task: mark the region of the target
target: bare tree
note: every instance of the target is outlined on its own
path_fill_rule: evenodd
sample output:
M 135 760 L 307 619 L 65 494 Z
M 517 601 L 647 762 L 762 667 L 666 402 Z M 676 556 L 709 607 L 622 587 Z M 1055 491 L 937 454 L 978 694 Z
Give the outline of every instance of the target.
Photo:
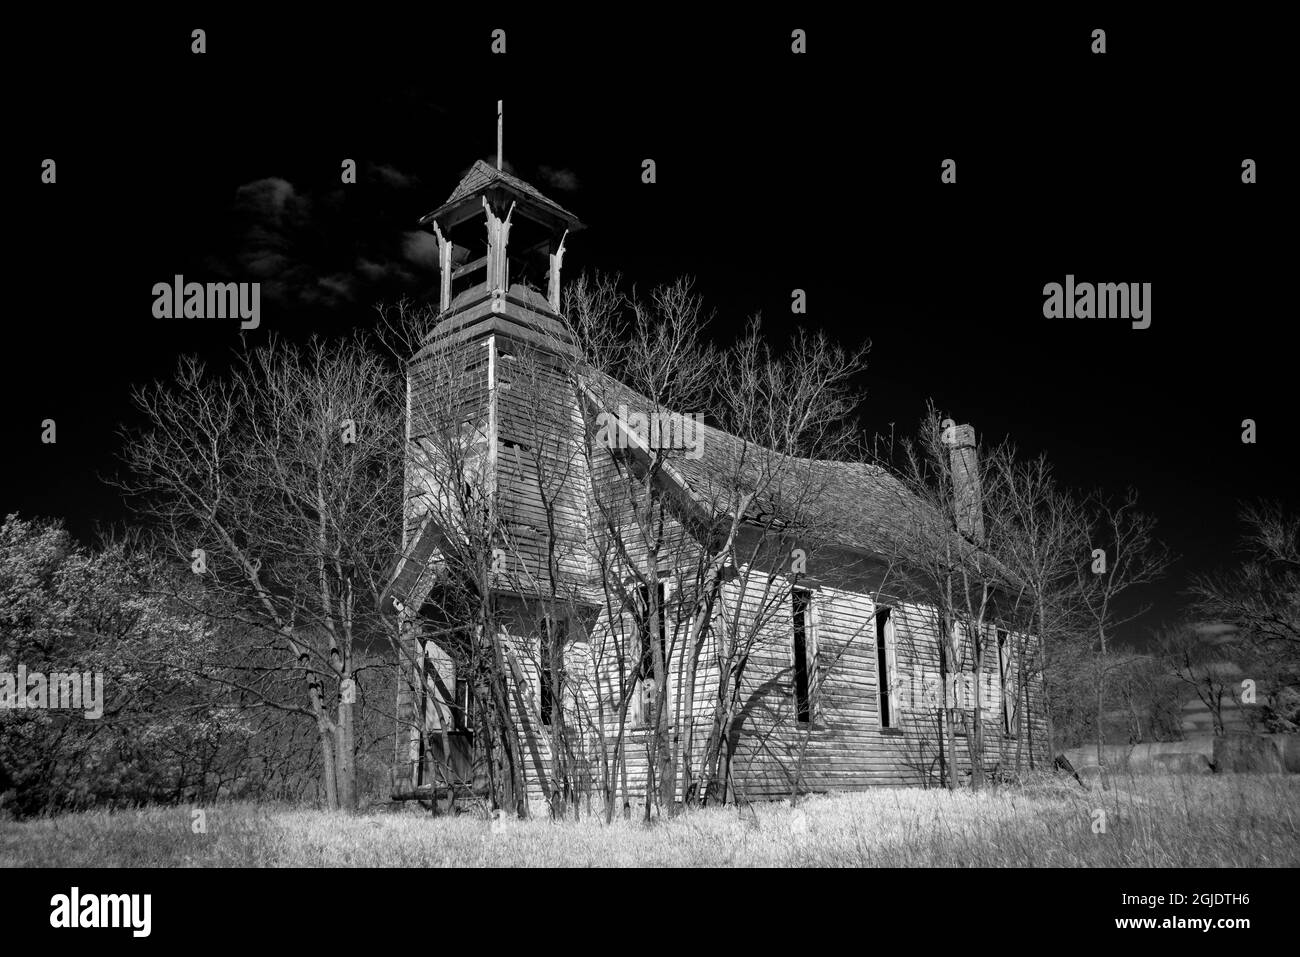
M 537 349 L 521 341 L 497 346 L 497 427 L 502 439 L 498 462 L 498 532 L 518 574 L 508 579 L 508 586 L 523 614 L 523 629 L 530 639 L 515 646 L 519 664 L 512 667 L 512 678 L 523 691 L 520 702 L 529 727 L 524 731 L 544 738 L 546 757 L 539 748 L 533 754 L 535 771 L 553 817 L 578 814 L 582 796 L 590 799 L 592 755 L 588 753 L 594 727 L 584 683 L 590 661 L 589 633 L 597 612 L 582 586 L 587 576 L 590 551 L 584 445 L 574 386 L 574 357 L 562 350 Z
M 436 311 L 404 301 L 381 307 L 381 337 L 393 356 L 407 363 L 407 396 L 404 474 L 405 521 L 398 583 L 389 588 L 398 606 L 396 643 L 408 702 L 405 731 L 415 736 L 417 773 L 428 767 L 434 798 L 439 787 L 451 796 L 483 774 L 493 808 L 514 816 L 527 816 L 528 736 L 518 723 L 527 719 L 523 684 L 516 680 L 514 649 L 503 638 L 512 610 L 505 607 L 501 596 L 517 589 L 527 571 L 521 569 L 498 507 L 498 450 L 493 447 L 495 402 L 491 380 L 491 342 L 445 343 L 433 336 Z M 460 751 L 465 741 L 473 741 L 468 756 Z M 463 763 L 470 764 L 469 781 L 465 779 Z
M 1129 742 L 1135 744 L 1145 741 L 1172 741 L 1182 738 L 1182 683 L 1179 677 L 1171 672 L 1168 660 L 1160 654 L 1149 654 L 1136 657 L 1131 666 L 1117 675 L 1115 692 L 1127 715 L 1129 728 Z
M 1214 735 L 1225 734 L 1225 708 L 1242 703 L 1239 691 L 1242 667 L 1253 648 L 1238 635 L 1186 624 L 1163 629 L 1157 634 L 1157 647 L 1161 661 L 1182 686 L 1191 690 L 1211 715 Z
M 844 353 L 820 338 L 798 336 L 785 356 L 777 357 L 764 345 L 758 323 L 723 354 L 704 343 L 702 305 L 686 279 L 655 290 L 647 300 L 621 296 L 612 282 L 583 279 L 568 290 L 569 322 L 582 356 L 577 387 L 584 398 L 593 485 L 592 531 L 601 571 L 612 668 L 597 671 L 607 683 L 617 728 L 614 755 L 621 761 L 629 714 L 648 731 L 646 815 L 653 804 L 673 805 L 679 790 L 688 802 L 728 798 L 737 726 L 753 693 L 745 671 L 756 643 L 776 640 L 772 623 L 791 607 L 791 550 L 813 554 L 824 541 L 829 516 L 819 511 L 820 461 L 842 459 L 851 446 L 852 376 L 862 368 L 865 353 Z M 654 422 L 687 429 L 698 444 L 663 441 Z M 709 729 L 703 742 L 696 735 L 700 724 Z
M 1229 572 L 1195 578 L 1190 589 L 1197 613 L 1206 620 L 1226 622 L 1236 627 L 1242 639 L 1253 644 L 1275 667 L 1293 677 L 1300 662 L 1300 516 L 1289 514 L 1277 503 L 1262 502 L 1243 506 L 1240 517 L 1246 529 L 1242 541 L 1243 560 L 1238 568 Z
M 1013 634 L 1019 712 L 1025 719 L 1025 734 L 1017 737 L 1015 767 L 1020 770 L 1023 745 L 1027 745 L 1029 768 L 1035 767 L 1035 724 L 1030 718 L 1030 687 L 1035 674 L 1041 681 L 1049 758 L 1056 753 L 1051 720 L 1052 702 L 1046 677 L 1059 640 L 1064 643 L 1078 629 L 1080 608 L 1077 569 L 1081 556 L 1088 553 L 1087 518 L 1078 500 L 1057 484 L 1045 455 L 1023 461 L 1009 443 L 987 453 L 987 469 L 996 476 L 993 486 L 1000 491 L 1000 506 L 986 514 L 986 522 L 1000 542 L 999 558 L 1010 574 L 1009 597 L 1003 611 L 1008 620 L 1022 624 Z
M 989 521 L 990 514 L 1002 515 L 1002 472 L 990 466 L 991 453 L 978 449 L 972 430 L 942 417 L 931 403 L 914 440 L 904 442 L 898 471 L 911 500 L 901 505 L 909 519 L 896 528 L 890 540 L 898 561 L 911 573 L 905 576 L 910 598 L 931 614 L 941 676 L 940 736 L 947 787 L 958 787 L 957 734 L 960 727 L 967 741 L 973 789 L 983 785 L 985 761 L 985 725 L 984 678 L 995 646 L 998 596 L 1009 587 L 1009 570 L 999 557 L 1007 521 Z
M 1091 680 L 1095 691 L 1097 760 L 1105 781 L 1104 722 L 1109 678 L 1115 670 L 1131 668 L 1135 655 L 1116 653 L 1114 642 L 1116 629 L 1144 614 L 1148 606 L 1134 603 L 1134 591 L 1161 578 L 1175 557 L 1155 536 L 1155 518 L 1139 510 L 1137 491 L 1129 490 L 1122 499 L 1112 500 L 1096 495 L 1092 500 L 1091 559 L 1079 561 L 1077 578 L 1081 605 L 1091 634 L 1092 662 Z
M 183 359 L 173 382 L 135 390 L 134 399 L 145 418 L 145 428 L 126 437 L 125 458 L 133 474 L 124 484 L 176 557 L 189 564 L 233 617 L 265 640 L 275 660 L 266 663 L 271 672 L 298 674 L 299 698 L 278 697 L 268 692 L 284 685 L 251 683 L 243 689 L 260 704 L 308 719 L 315 727 L 321 755 L 323 796 L 329 807 L 356 807 L 356 688 L 369 665 L 364 650 L 385 631 L 378 600 L 394 558 L 402 481 L 403 407 L 399 376 L 359 339 L 327 344 L 316 339 L 300 349 L 274 340 L 265 347 L 239 352 L 228 375 L 212 375 L 197 360 Z

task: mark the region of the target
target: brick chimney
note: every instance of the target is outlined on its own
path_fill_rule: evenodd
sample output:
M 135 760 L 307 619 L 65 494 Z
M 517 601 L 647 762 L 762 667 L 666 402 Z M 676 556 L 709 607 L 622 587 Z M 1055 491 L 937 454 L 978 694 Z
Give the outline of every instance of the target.
M 955 517 L 958 529 L 969 539 L 976 542 L 983 542 L 984 530 L 975 430 L 971 424 L 956 425 L 950 419 L 943 422 L 942 442 L 948 449 L 953 488 Z

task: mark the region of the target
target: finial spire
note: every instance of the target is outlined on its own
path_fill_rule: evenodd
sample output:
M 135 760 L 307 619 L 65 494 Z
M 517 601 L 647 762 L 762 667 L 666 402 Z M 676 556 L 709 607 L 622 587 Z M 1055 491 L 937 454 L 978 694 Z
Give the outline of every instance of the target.
M 498 100 L 497 131 L 497 161 L 496 166 L 498 170 L 502 170 L 502 153 L 503 131 L 503 101 Z

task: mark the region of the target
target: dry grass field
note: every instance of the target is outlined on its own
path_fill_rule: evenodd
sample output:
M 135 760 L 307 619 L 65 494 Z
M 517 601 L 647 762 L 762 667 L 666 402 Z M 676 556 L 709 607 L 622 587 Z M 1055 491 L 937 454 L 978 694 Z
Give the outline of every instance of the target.
M 0 865 L 89 867 L 362 866 L 403 867 L 478 866 L 708 866 L 991 867 L 1080 866 L 1300 866 L 1300 777 L 1278 775 L 1132 776 L 1105 792 L 1057 782 L 977 793 L 889 789 L 808 797 L 795 809 L 784 803 L 698 810 L 653 823 L 536 820 L 495 824 L 474 813 L 434 818 L 415 809 L 344 815 L 311 809 L 223 804 L 205 810 L 206 833 L 193 833 L 191 809 L 176 807 L 78 814 L 24 821 L 0 821 Z M 1105 831 L 1099 833 L 1100 811 L 1105 811 Z

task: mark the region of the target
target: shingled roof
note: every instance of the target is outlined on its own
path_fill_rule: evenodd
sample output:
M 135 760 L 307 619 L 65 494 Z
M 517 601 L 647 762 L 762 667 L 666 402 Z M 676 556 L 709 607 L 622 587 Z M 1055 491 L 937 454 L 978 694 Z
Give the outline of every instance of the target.
M 422 218 L 421 222 L 427 222 L 458 202 L 487 188 L 498 181 L 523 194 L 562 218 L 577 222 L 577 217 L 543 194 L 530 184 L 480 159 L 476 161 L 442 206 Z
M 665 460 L 669 477 L 683 485 L 701 508 L 715 515 L 726 512 L 734 503 L 740 486 L 765 490 L 749 508 L 749 518 L 761 523 L 786 521 L 811 531 L 812 527 L 836 544 L 864 552 L 882 554 L 910 527 L 925 521 L 933 522 L 936 532 L 944 527 L 944 520 L 885 468 L 870 463 L 802 458 L 775 452 L 707 424 L 701 424 L 702 455 L 695 459 L 674 453 Z M 611 377 L 600 376 L 601 398 L 589 392 L 589 398 L 608 409 L 625 402 L 632 409 L 651 410 L 654 404 Z
M 704 500 L 719 504 L 735 491 L 738 481 L 755 488 L 764 483 L 766 489 L 749 508 L 750 516 L 758 522 L 789 520 L 810 530 L 815 527 L 837 544 L 865 552 L 884 553 L 908 524 L 920 521 L 926 507 L 888 470 L 868 463 L 801 458 L 775 453 L 716 428 L 703 426 L 703 454 L 698 460 L 674 456 L 670 461 L 689 487 Z
M 760 488 L 760 480 L 766 472 L 765 492 L 751 504 L 746 517 L 773 530 L 785 523 L 820 540 L 867 554 L 895 558 L 905 543 L 949 541 L 963 553 L 982 556 L 982 560 L 1009 578 L 1015 575 L 979 544 L 957 535 L 948 517 L 912 491 L 888 469 L 870 463 L 804 458 L 777 453 L 716 428 L 703 426 L 703 454 L 697 460 L 675 455 L 668 459 L 677 480 L 684 483 L 698 503 L 716 513 L 725 512 L 728 501 L 734 501 L 737 485 Z

